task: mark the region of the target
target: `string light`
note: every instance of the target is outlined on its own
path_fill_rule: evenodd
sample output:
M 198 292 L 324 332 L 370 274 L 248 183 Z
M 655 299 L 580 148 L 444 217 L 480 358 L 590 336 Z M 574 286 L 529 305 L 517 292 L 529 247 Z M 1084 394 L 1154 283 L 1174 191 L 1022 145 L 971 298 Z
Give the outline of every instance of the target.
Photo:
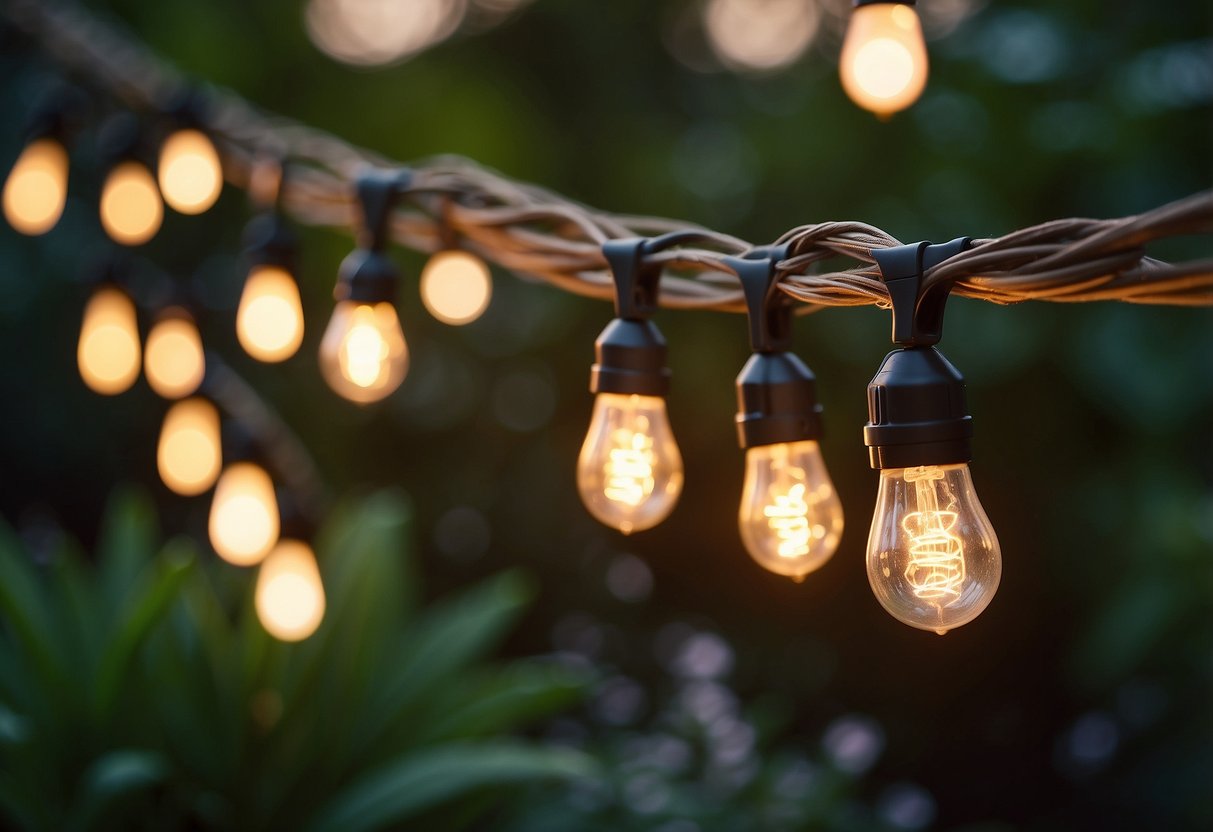
M 577 480 L 580 496 L 587 509 L 597 520 L 626 534 L 652 528 L 671 514 L 683 489 L 683 468 L 681 456 L 668 420 L 664 397 L 669 389 L 670 371 L 665 366 L 666 342 L 649 317 L 656 305 L 660 268 L 644 262 L 645 255 L 661 246 L 657 240 L 632 239 L 610 241 L 602 247 L 615 281 L 616 315 L 594 344 L 597 360 L 591 371 L 590 391 L 596 395 L 592 419 L 577 462 Z
M 736 419 L 740 444 L 746 451 L 745 477 L 739 511 L 739 532 L 746 550 L 760 566 L 799 582 L 809 573 L 821 567 L 838 550 L 844 523 L 842 506 L 825 466 L 818 442 L 821 435 L 821 407 L 816 400 L 815 376 L 791 351 L 791 309 L 789 299 L 777 287 L 777 262 L 788 258 L 787 246 L 754 249 L 744 257 L 725 260 L 741 281 L 749 319 L 752 354 L 736 380 L 739 409 Z
M 84 310 L 77 350 L 77 363 L 81 377 L 90 390 L 103 395 L 116 395 L 127 391 L 139 376 L 141 351 L 135 304 L 125 290 L 112 283 L 103 283 L 94 291 Z
M 383 399 L 400 385 L 408 371 L 408 348 L 393 304 L 400 274 L 385 252 L 388 236 L 388 219 L 398 197 L 407 187 L 410 177 L 408 171 L 374 171 L 358 177 L 356 190 L 362 213 L 359 247 L 342 261 L 335 293 L 337 303 L 320 345 L 320 365 L 326 380 L 336 393 L 354 402 L 367 403 Z
M 737 267 L 751 316 L 769 327 L 788 312 L 775 288 L 775 263 L 795 258 L 779 290 L 808 303 L 832 305 L 884 304 L 886 297 L 866 265 L 868 251 L 878 263 L 894 310 L 894 340 L 903 347 L 889 354 L 869 389 L 869 423 L 864 431 L 873 466 L 880 469 L 880 488 L 868 550 L 868 575 L 879 600 L 893 615 L 913 626 L 942 633 L 970 621 L 988 605 L 999 583 L 1002 553 L 974 490 L 968 464 L 969 418 L 963 407 L 963 378 L 936 349 L 946 289 L 965 277 L 984 276 L 959 290 L 995 302 L 1112 298 L 1157 303 L 1208 304 L 1210 277 L 1204 263 L 1166 265 L 1132 252 L 1110 263 L 1093 255 L 1131 239 L 1137 244 L 1207 226 L 1212 202 L 1206 194 L 1136 217 L 1104 222 L 1052 223 L 987 242 L 974 258 L 957 257 L 963 245 L 897 247 L 885 232 L 856 222 L 800 227 L 785 235 L 786 246 L 750 252 L 751 265 L 765 270 L 762 312 L 756 316 L 744 265 Z M 736 289 L 721 277 L 722 250 L 745 251 L 745 242 L 703 229 L 687 229 L 656 240 L 609 241 L 603 248 L 615 280 L 618 319 L 600 336 L 591 389 L 599 395 L 578 476 L 594 435 L 611 439 L 588 454 L 598 479 L 589 492 L 613 505 L 600 519 L 626 532 L 650 527 L 671 512 L 682 486 L 682 464 L 665 411 L 665 342 L 647 317 L 656 307 L 661 267 L 642 256 L 674 243 L 707 241 L 707 249 L 687 249 L 660 262 L 699 277 L 673 276 L 666 284 L 668 305 L 736 311 Z M 738 426 L 747 458 L 747 481 L 739 521 L 747 550 L 770 569 L 799 578 L 829 558 L 842 530 L 841 509 L 821 459 L 812 373 L 784 347 L 760 346 L 740 377 Z M 493 259 L 584 294 L 602 293 L 592 245 L 618 233 L 679 223 L 605 215 L 540 189 L 508 182 L 463 161 L 427 165 L 424 187 L 492 205 L 470 214 L 478 245 L 498 234 Z M 392 302 L 398 277 L 387 257 L 388 215 L 410 178 L 390 174 L 371 189 L 358 182 L 363 225 L 359 248 L 343 264 L 334 316 L 321 351 L 326 374 L 335 366 L 334 387 L 374 388 L 364 402 L 389 394 L 404 376 L 408 354 Z M 233 563 L 252 564 L 273 551 L 258 581 L 258 613 L 279 638 L 306 637 L 323 615 L 323 587 L 308 544 L 289 535 L 278 547 L 279 521 L 272 480 L 259 465 L 243 460 L 229 465 L 217 483 L 209 522 L 215 550 Z M 926 80 L 926 55 L 913 3 L 859 1 L 844 51 L 843 84 L 851 77 L 874 111 L 886 115 L 913 103 Z M 139 345 L 134 306 L 120 289 L 100 288 L 86 307 L 78 352 L 81 374 L 98 393 L 127 390 L 139 371 Z M 131 144 L 115 163 L 102 197 L 102 219 L 113 238 L 132 246 L 151 237 L 160 223 L 163 207 L 133 210 L 128 195 L 146 191 L 151 175 Z M 350 158 L 366 154 L 324 135 L 289 144 L 315 170 L 291 208 L 308 223 L 329 222 Z M 62 170 L 63 187 L 38 194 L 39 204 L 17 217 L 36 229 L 62 211 L 67 153 L 46 167 L 51 180 Z M 189 399 L 171 408 L 162 431 L 157 463 L 171 488 L 175 438 L 188 432 L 171 416 L 200 400 Z M 220 132 L 241 160 L 248 135 L 284 137 L 247 107 L 239 128 Z M 862 261 L 858 268 L 819 276 L 807 266 L 840 253 Z M 110 67 L 109 51 L 59 49 L 64 61 Z M 5 184 L 4 209 L 9 216 L 9 193 L 32 194 L 21 158 Z M 107 199 L 114 214 L 156 215 L 150 231 L 130 232 L 137 224 L 106 221 Z M 132 80 L 128 98 L 153 108 L 155 83 Z M 276 602 L 279 575 L 296 588 Z M 924 268 L 950 262 L 925 285 Z M 219 417 L 212 406 L 204 431 L 212 434 Z M 406 241 L 416 214 L 399 223 Z M 277 558 L 302 546 L 307 558 Z M 619 279 L 629 268 L 634 272 L 626 293 Z M 425 211 L 432 207 L 421 193 L 414 201 Z M 208 457 L 197 444 L 192 465 Z M 905 269 L 906 249 L 918 258 Z M 55 34 L 71 44 L 78 33 Z M 154 351 L 149 335 L 149 381 Z
M 194 397 L 175 402 L 166 413 L 160 433 L 157 450 L 157 467 L 161 479 L 170 490 L 182 496 L 195 496 L 205 492 L 215 483 L 220 471 L 222 459 L 219 412 L 211 402 L 201 397 Z
M 255 591 L 255 606 L 259 620 L 264 628 L 277 639 L 289 642 L 301 641 L 312 635 L 323 620 L 326 604 L 325 592 L 314 553 L 309 545 L 302 540 L 282 538 L 261 563 Z
M 223 174 L 219 156 L 210 138 L 199 129 L 185 128 L 172 132 L 165 140 L 161 147 L 158 165 L 158 183 L 165 202 L 176 211 L 189 215 L 200 214 L 211 208 L 221 194 Z
M 867 573 L 876 598 L 892 616 L 911 626 L 943 634 L 974 619 L 988 606 L 998 587 L 1002 567 L 1001 550 L 993 528 L 975 493 L 969 469 L 971 420 L 965 409 L 963 377 L 934 346 L 942 335 L 942 317 L 950 286 L 939 283 L 924 289 L 923 273 L 967 248 L 970 241 L 964 238 L 940 245 L 922 243 L 873 252 L 891 297 L 893 312 L 893 340 L 902 347 L 888 354 L 868 388 L 869 422 L 863 433 L 873 467 L 880 470 L 879 490 L 867 548 Z
M 148 335 L 144 358 L 144 368 L 149 384 L 158 395 L 168 399 L 179 399 L 195 392 L 205 376 L 205 356 L 199 332 L 191 314 L 184 307 L 174 306 L 161 312 Z
M 448 249 L 434 254 L 427 262 L 420 277 L 420 288 L 422 300 L 429 313 L 439 321 L 452 325 L 464 325 L 477 320 L 487 308 L 491 299 L 492 289 L 491 273 L 483 260 L 470 252 L 458 249 Z
M 66 201 L 68 177 L 68 156 L 63 144 L 56 138 L 47 136 L 36 139 L 28 144 L 16 161 L 5 182 L 2 199 L 5 218 L 11 227 L 20 233 L 32 236 L 44 234 L 56 225 L 62 213 Z
M 887 117 L 910 106 L 918 99 L 926 85 L 928 70 L 928 58 L 920 22 L 912 0 L 856 0 L 844 41 L 840 61 L 840 75 L 845 92 L 857 105 L 882 117 Z
M 301 345 L 304 334 L 304 314 L 298 285 L 293 275 L 297 242 L 279 213 L 275 209 L 253 219 L 246 230 L 246 257 L 251 266 L 243 288 L 236 316 L 236 329 L 239 342 L 246 352 L 255 359 L 269 363 L 281 362 L 295 354 Z
M 217 554 L 225 560 L 239 566 L 255 565 L 263 560 L 277 541 L 279 534 L 279 511 L 272 480 L 264 468 L 252 461 L 242 460 L 228 465 L 222 472 L 216 485 L 209 516 L 208 530 L 211 543 Z

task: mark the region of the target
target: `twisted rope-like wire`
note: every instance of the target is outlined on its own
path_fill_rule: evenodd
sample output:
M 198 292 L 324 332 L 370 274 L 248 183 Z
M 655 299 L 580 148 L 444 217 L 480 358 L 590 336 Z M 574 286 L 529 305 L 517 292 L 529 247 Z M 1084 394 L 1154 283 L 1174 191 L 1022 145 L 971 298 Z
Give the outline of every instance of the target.
M 740 289 L 723 257 L 750 249 L 750 242 L 676 220 L 608 214 L 534 185 L 512 181 L 463 158 L 447 156 L 416 163 L 409 198 L 393 219 L 394 240 L 419 251 L 437 250 L 454 232 L 468 249 L 508 269 L 535 276 L 563 290 L 590 297 L 611 298 L 614 293 L 600 245 L 610 238 L 657 235 L 677 229 L 695 229 L 705 244 L 654 255 L 665 267 L 659 303 L 670 308 L 745 311 Z M 1213 232 L 1213 191 L 1206 191 L 1136 216 L 1110 220 L 1070 219 L 1051 221 L 993 239 L 975 240 L 973 247 L 927 272 L 926 284 L 950 283 L 956 294 L 1002 304 L 1033 300 L 1068 302 L 1115 300 L 1144 304 L 1213 305 L 1213 258 L 1172 264 L 1146 256 L 1145 245 L 1161 238 Z M 223 153 L 227 179 L 247 190 L 257 158 L 267 153 L 290 160 L 291 170 L 281 193 L 282 209 L 302 224 L 350 228 L 356 221 L 351 182 L 366 165 L 385 167 L 400 165 L 321 131 L 261 112 L 234 93 L 211 89 L 206 125 Z M 132 109 L 162 113 L 186 82 L 131 35 L 77 7 L 52 0 L 6 0 L 5 14 L 63 66 Z M 886 232 L 860 222 L 825 222 L 796 227 L 777 240 L 790 245 L 790 257 L 779 264 L 781 290 L 812 308 L 890 304 L 871 251 L 902 244 Z M 818 265 L 843 259 L 861 264 L 848 269 L 814 273 Z

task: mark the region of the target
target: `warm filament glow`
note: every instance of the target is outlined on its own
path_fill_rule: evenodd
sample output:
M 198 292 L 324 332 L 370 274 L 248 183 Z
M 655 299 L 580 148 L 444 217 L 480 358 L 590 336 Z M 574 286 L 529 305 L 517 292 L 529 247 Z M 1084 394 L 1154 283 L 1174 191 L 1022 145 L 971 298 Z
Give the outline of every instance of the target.
M 172 404 L 165 417 L 158 442 L 157 465 L 161 479 L 169 489 L 182 496 L 193 496 L 203 493 L 213 485 L 218 477 L 221 464 L 220 418 L 215 406 L 203 398 L 191 398 Z
M 222 473 L 216 486 L 209 518 L 209 537 L 216 552 L 225 560 L 239 566 L 255 565 L 263 559 L 277 540 L 279 532 L 279 514 L 272 481 L 263 468 L 250 462 L 239 462 L 228 466 Z
M 865 5 L 854 9 L 844 42 L 840 62 L 840 70 L 844 90 L 856 104 L 881 116 L 888 116 L 913 104 L 925 88 L 928 71 L 928 59 L 918 15 L 912 7 L 899 3 L 890 2 Z
M 463 325 L 476 320 L 482 315 L 490 302 L 492 286 L 490 273 L 484 261 L 475 255 L 461 250 L 440 251 L 429 259 L 420 277 L 420 286 L 423 303 L 431 315 L 442 322 L 453 325 Z
M 817 441 L 806 440 L 753 447 L 746 451 L 746 473 L 739 513 L 739 530 L 747 551 L 763 568 L 799 581 L 826 562 L 838 548 L 844 524 L 842 506 L 826 470 Z
M 209 137 L 200 131 L 192 129 L 183 129 L 172 133 L 165 141 L 161 149 L 158 167 L 160 189 L 167 204 L 180 213 L 192 215 L 204 212 L 216 202 L 222 187 L 222 169 L 217 152 Z
M 131 246 L 143 244 L 150 240 L 160 228 L 163 216 L 163 206 L 156 183 L 147 167 L 137 161 L 125 161 L 114 167 L 109 174 L 103 188 L 100 205 L 100 217 L 106 233 L 116 242 Z
M 314 553 L 307 544 L 299 540 L 283 539 L 274 548 L 261 565 L 255 592 L 255 604 L 258 617 L 264 628 L 278 640 L 293 642 L 305 639 L 314 633 L 324 617 L 326 602 L 324 590 Z
M 40 235 L 52 229 L 60 218 L 66 200 L 69 164 L 67 154 L 62 144 L 53 138 L 42 138 L 30 143 L 17 159 L 5 183 L 3 191 L 3 209 L 6 220 L 18 232 L 28 235 Z
M 271 363 L 282 361 L 292 356 L 302 343 L 304 328 L 303 311 L 298 287 L 293 277 L 282 268 L 270 266 L 256 266 L 250 271 L 241 296 L 236 318 L 237 336 L 242 346 L 249 355 L 261 361 Z
M 384 398 L 397 388 L 407 373 L 408 365 L 407 346 L 394 308 L 391 303 L 381 302 L 373 305 L 344 300 L 337 304 L 320 346 L 321 367 L 330 386 L 338 393 L 351 401 L 366 403 Z
M 907 514 L 902 520 L 903 530 L 908 540 L 909 562 L 905 570 L 905 576 L 918 598 L 946 603 L 956 600 L 960 594 L 959 588 L 965 580 L 965 565 L 962 542 L 951 532 L 958 518 L 956 511 L 940 511 L 933 482 L 943 478 L 943 473 L 937 466 L 905 469 L 904 480 L 915 483 L 918 511 Z
M 908 625 L 942 634 L 974 619 L 991 602 L 1000 581 L 1002 562 L 998 540 L 973 488 L 970 471 L 966 463 L 881 470 L 880 487 L 867 549 L 867 573 L 875 596 L 890 614 Z
M 635 507 L 651 494 L 656 483 L 653 474 L 653 464 L 655 460 L 652 437 L 648 435 L 649 425 L 647 418 L 641 416 L 636 419 L 634 431 L 624 428 L 617 429 L 612 435 L 614 445 L 609 452 L 609 460 L 605 467 L 606 483 L 604 494 L 610 500 Z
M 201 338 L 192 318 L 183 309 L 174 308 L 166 311 L 154 325 L 148 335 L 144 364 L 149 384 L 156 393 L 168 399 L 182 398 L 194 392 L 202 382 L 205 372 L 205 359 Z
M 111 285 L 97 290 L 87 304 L 83 317 L 77 352 L 78 367 L 82 378 L 88 387 L 99 394 L 115 395 L 128 390 L 139 376 L 141 351 L 135 307 L 130 297 L 123 291 Z
M 681 456 L 669 425 L 664 399 L 652 396 L 601 393 L 596 398 L 593 417 L 579 457 L 577 473 L 579 492 L 590 513 L 600 521 L 627 534 L 655 526 L 669 515 L 676 504 L 683 485 L 683 472 Z

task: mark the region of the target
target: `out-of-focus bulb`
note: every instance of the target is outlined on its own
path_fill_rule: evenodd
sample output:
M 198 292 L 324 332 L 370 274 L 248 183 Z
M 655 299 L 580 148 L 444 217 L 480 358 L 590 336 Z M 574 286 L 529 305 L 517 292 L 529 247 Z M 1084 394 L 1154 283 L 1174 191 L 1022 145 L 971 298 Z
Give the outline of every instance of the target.
M 798 582 L 825 563 L 838 548 L 844 526 L 842 505 L 825 467 L 817 441 L 802 441 L 750 447 L 746 452 L 746 472 L 739 514 L 739 528 L 745 548 L 759 564 L 774 573 L 790 577 Z
M 432 316 L 445 323 L 453 325 L 463 325 L 478 319 L 490 303 L 492 288 L 491 275 L 484 261 L 472 253 L 460 250 L 444 250 L 433 255 L 426 264 L 420 278 L 420 289 L 423 303 Z
M 928 73 L 928 57 L 919 19 L 914 7 L 896 2 L 874 2 L 854 8 L 844 41 L 840 61 L 841 78 L 845 92 L 859 106 L 883 117 L 904 109 L 916 101 L 925 87 Z
M 117 165 L 111 170 L 104 184 L 100 204 L 100 217 L 106 233 L 116 242 L 131 246 L 143 244 L 150 240 L 159 230 L 163 217 L 163 204 L 155 181 L 147 167 L 140 162 L 128 160 Z
M 596 397 L 592 418 L 578 461 L 578 486 L 583 503 L 596 519 L 627 534 L 651 528 L 669 516 L 676 504 L 683 486 L 683 464 L 667 415 L 665 400 L 658 396 L 599 393 Z
M 279 513 L 272 480 L 264 469 L 252 462 L 238 462 L 224 468 L 216 486 L 209 517 L 209 535 L 212 546 L 222 558 L 235 565 L 244 566 L 254 565 L 264 559 L 277 540 L 279 533 Z
M 372 305 L 353 301 L 340 301 L 336 306 L 320 345 L 320 363 L 325 378 L 334 391 L 350 401 L 365 403 L 380 400 L 394 391 L 404 379 L 408 369 L 408 350 L 395 309 L 391 303 L 381 302 Z
M 247 353 L 254 358 L 269 363 L 280 362 L 294 355 L 301 344 L 304 332 L 304 316 L 298 286 L 290 273 L 280 267 L 260 265 L 250 271 L 241 296 L 236 321 L 238 339 Z
M 158 167 L 160 191 L 169 206 L 183 214 L 199 214 L 210 208 L 218 198 L 223 183 L 222 168 L 217 151 L 207 135 L 195 129 L 181 129 L 168 136 L 161 148 Z
M 153 326 L 148 336 L 144 359 L 144 368 L 149 384 L 155 392 L 165 398 L 176 399 L 192 394 L 202 382 L 205 372 L 205 359 L 201 338 L 192 318 L 182 309 L 172 307 Z
M 115 395 L 128 390 L 139 376 L 141 349 L 134 303 L 124 291 L 112 286 L 107 286 L 97 290 L 90 299 L 84 311 L 77 352 L 78 367 L 82 378 L 88 387 L 99 394 Z
M 221 467 L 220 415 L 212 403 L 202 398 L 189 398 L 173 404 L 166 414 L 159 438 L 157 453 L 157 465 L 161 479 L 170 490 L 182 496 L 193 496 L 203 493 L 215 483 Z
M 891 615 L 908 625 L 942 634 L 971 621 L 988 606 L 998 587 L 1002 568 L 1001 551 L 995 532 L 975 493 L 967 463 L 882 470 L 875 513 L 868 544 L 867 565 L 869 580 L 877 599 Z
M 261 565 L 255 592 L 255 604 L 258 617 L 264 628 L 277 639 L 290 642 L 306 639 L 316 631 L 324 616 L 326 604 L 325 594 L 315 556 L 310 546 L 304 542 L 292 539 L 284 539 L 279 541 Z
M 36 140 L 29 144 L 17 159 L 5 183 L 3 191 L 3 209 L 6 220 L 18 232 L 28 235 L 40 235 L 52 229 L 61 216 L 66 199 L 69 165 L 66 150 L 58 140 L 49 137 Z

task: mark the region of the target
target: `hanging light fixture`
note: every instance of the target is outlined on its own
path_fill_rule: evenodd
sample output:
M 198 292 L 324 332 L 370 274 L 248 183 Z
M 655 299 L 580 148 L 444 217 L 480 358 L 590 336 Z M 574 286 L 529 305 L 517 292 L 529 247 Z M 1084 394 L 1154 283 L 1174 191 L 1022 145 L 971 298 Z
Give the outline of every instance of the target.
M 965 406 L 964 378 L 934 346 L 941 338 L 943 314 L 950 286 L 924 282 L 925 271 L 969 247 L 967 237 L 942 245 L 918 244 L 873 251 L 893 303 L 893 341 L 901 346 L 887 355 L 868 389 L 869 422 L 863 431 L 872 467 L 880 471 L 879 491 L 867 548 L 867 575 L 877 599 L 892 616 L 911 626 L 943 634 L 972 620 L 986 608 L 997 590 L 1002 570 L 1001 550 L 995 532 L 974 490 L 970 473 L 972 423 Z
M 158 395 L 168 399 L 179 399 L 194 393 L 202 382 L 205 375 L 206 361 L 200 334 L 193 315 L 184 306 L 177 305 L 162 309 L 148 333 L 144 356 L 144 370 L 149 384 Z
M 127 112 L 113 117 L 103 127 L 98 139 L 99 153 L 109 167 L 102 190 L 99 209 L 102 226 L 111 239 L 118 243 L 129 246 L 141 245 L 152 239 L 160 228 L 163 218 L 163 203 L 152 172 L 143 159 L 140 126 L 137 119 Z
M 160 147 L 157 169 L 159 187 L 165 202 L 179 213 L 190 215 L 200 214 L 212 207 L 219 197 L 223 183 L 223 170 L 219 155 L 211 138 L 205 130 L 207 107 L 202 94 L 196 90 L 187 90 L 169 108 L 167 116 L 173 126 Z
M 269 363 L 285 361 L 296 353 L 304 337 L 304 317 L 299 288 L 295 277 L 298 242 L 278 207 L 285 176 L 283 164 L 278 161 L 271 194 L 263 198 L 269 205 L 247 225 L 244 236 L 246 246 L 245 257 L 249 268 L 237 311 L 236 328 L 238 339 L 245 351 L 255 359 Z
M 827 561 L 839 547 L 844 524 L 842 505 L 826 469 L 818 442 L 822 436 L 821 407 L 817 402 L 815 376 L 791 350 L 791 301 L 778 287 L 777 263 L 788 258 L 787 245 L 753 249 L 744 257 L 725 258 L 741 282 L 746 304 L 753 353 L 736 380 L 739 410 L 736 419 L 740 444 L 746 455 L 746 470 L 739 512 L 739 534 L 748 553 L 761 567 L 799 582 Z
M 665 366 L 666 342 L 649 317 L 656 310 L 661 266 L 644 261 L 660 244 L 659 240 L 631 239 L 609 241 L 602 247 L 615 284 L 616 316 L 595 342 L 596 361 L 591 370 L 590 391 L 596 395 L 592 419 L 578 459 L 577 480 L 582 501 L 596 519 L 627 534 L 656 526 L 672 513 L 683 488 L 683 462 L 668 419 L 665 397 L 669 390 L 670 370 Z
M 141 365 L 141 346 L 135 302 L 123 285 L 126 269 L 117 262 L 112 261 L 106 264 L 84 309 L 77 347 L 77 364 L 82 379 L 91 390 L 102 395 L 117 395 L 129 389 L 138 378 Z
M 373 171 L 360 176 L 356 184 L 356 195 L 361 211 L 362 225 L 357 249 L 342 261 L 334 294 L 337 303 L 320 345 L 320 365 L 326 380 L 335 392 L 355 403 L 368 403 L 385 398 L 401 384 L 408 370 L 408 350 L 393 302 L 397 296 L 399 272 L 385 251 L 390 238 L 389 220 L 399 196 L 407 189 L 411 176 L 407 170 Z
M 62 214 L 66 201 L 69 173 L 69 160 L 65 144 L 67 131 L 65 110 L 68 105 L 61 96 L 53 95 L 34 114 L 26 131 L 26 144 L 6 178 L 0 200 L 6 220 L 13 229 L 25 235 L 36 236 L 46 233 L 56 225 Z

